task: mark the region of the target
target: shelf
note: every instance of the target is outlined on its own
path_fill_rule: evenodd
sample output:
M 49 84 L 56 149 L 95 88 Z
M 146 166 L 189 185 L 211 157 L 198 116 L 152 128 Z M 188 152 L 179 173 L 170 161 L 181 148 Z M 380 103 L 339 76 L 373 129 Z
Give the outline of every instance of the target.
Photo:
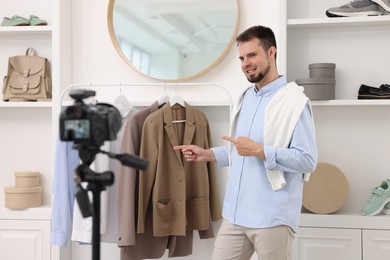
M 0 36 L 3 35 L 9 35 L 14 34 L 16 35 L 21 34 L 25 35 L 26 33 L 37 34 L 51 34 L 52 32 L 52 26 L 4 26 L 0 27 Z
M 349 27 L 354 26 L 358 27 L 367 26 L 390 25 L 390 15 L 386 16 L 382 16 L 360 17 L 349 17 L 327 18 L 322 18 L 300 19 L 288 19 L 287 24 L 288 29 L 314 28 L 327 28 L 345 26 Z
M 368 100 L 312 100 L 311 102 L 312 106 L 389 106 L 390 104 L 390 99 L 383 100 L 377 99 L 374 100 L 372 99 Z
M 348 228 L 371 229 L 390 230 L 390 215 L 363 216 L 359 213 L 353 213 L 331 214 L 320 214 L 306 213 L 302 213 L 300 221 L 300 227 L 308 227 L 319 228 L 317 227 L 326 228 Z
M 51 108 L 52 106 L 52 102 L 50 101 L 46 102 L 0 102 L 0 108 L 4 107 L 7 108 Z

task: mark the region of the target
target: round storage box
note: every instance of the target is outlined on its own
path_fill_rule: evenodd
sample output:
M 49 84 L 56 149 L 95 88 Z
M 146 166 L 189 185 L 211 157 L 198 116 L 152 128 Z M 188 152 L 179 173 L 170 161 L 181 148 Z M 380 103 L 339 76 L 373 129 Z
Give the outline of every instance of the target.
M 311 212 L 321 214 L 326 214 L 333 213 L 342 208 L 348 198 L 349 188 L 348 182 L 346 176 L 336 166 L 326 163 L 318 163 L 315 171 L 311 174 L 308 182 L 305 182 L 303 192 L 303 199 L 302 203 L 304 208 Z
M 335 78 L 335 72 L 336 64 L 334 63 L 312 63 L 314 64 L 309 64 L 309 70 L 310 78 Z
M 35 187 L 40 186 L 40 173 L 38 172 L 15 172 L 15 186 L 18 187 Z
M 42 188 L 43 187 L 40 186 L 36 187 L 6 187 L 4 188 L 5 196 L 5 206 L 6 208 L 15 209 L 21 209 L 41 206 L 41 200 Z
M 330 100 L 335 99 L 335 79 L 327 78 L 308 78 L 306 79 L 298 79 L 297 78 L 296 83 L 301 86 L 304 87 L 304 92 L 308 97 L 311 100 Z

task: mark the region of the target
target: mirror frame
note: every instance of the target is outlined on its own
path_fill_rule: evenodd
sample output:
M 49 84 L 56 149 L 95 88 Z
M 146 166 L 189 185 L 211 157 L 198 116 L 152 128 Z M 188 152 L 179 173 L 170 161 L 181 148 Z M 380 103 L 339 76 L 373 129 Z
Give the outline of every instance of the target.
M 234 30 L 229 42 L 226 45 L 224 49 L 220 55 L 210 64 L 198 72 L 191 75 L 179 78 L 171 79 L 165 79 L 154 77 L 143 72 L 136 67 L 132 64 L 130 62 L 125 55 L 122 50 L 115 34 L 114 26 L 113 21 L 114 8 L 115 0 L 109 0 L 107 17 L 108 29 L 111 40 L 117 52 L 124 61 L 133 69 L 139 73 L 149 78 L 161 81 L 162 82 L 179 82 L 184 81 L 191 80 L 205 74 L 213 68 L 222 61 L 222 60 L 226 55 L 230 49 L 232 45 L 235 40 L 238 30 L 240 19 L 240 15 L 239 0 L 235 0 L 236 2 L 237 11 L 236 16 L 236 20 Z

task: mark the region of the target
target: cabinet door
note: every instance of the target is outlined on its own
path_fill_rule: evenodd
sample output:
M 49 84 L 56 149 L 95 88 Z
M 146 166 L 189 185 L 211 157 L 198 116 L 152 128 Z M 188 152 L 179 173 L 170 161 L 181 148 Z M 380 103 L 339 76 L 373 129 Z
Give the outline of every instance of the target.
M 363 260 L 386 260 L 390 258 L 390 231 L 386 230 L 387 231 L 379 230 L 363 230 Z
M 26 260 L 50 260 L 50 245 L 49 241 L 50 237 L 50 221 L 24 220 L 0 220 L 0 259 L 10 259 L 17 260 L 21 259 Z
M 328 259 L 337 260 L 361 260 L 361 231 L 358 229 L 342 229 L 320 228 L 300 228 L 294 241 L 293 252 L 293 260 L 330 260 Z

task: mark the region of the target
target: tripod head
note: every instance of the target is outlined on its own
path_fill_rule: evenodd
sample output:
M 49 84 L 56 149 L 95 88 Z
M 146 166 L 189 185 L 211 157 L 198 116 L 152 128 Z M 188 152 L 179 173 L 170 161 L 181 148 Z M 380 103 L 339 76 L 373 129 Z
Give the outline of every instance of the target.
M 95 172 L 89 167 L 98 153 L 106 154 L 110 158 L 119 160 L 121 164 L 132 168 L 144 170 L 146 169 L 148 162 L 139 157 L 126 154 L 116 154 L 104 151 L 98 147 L 89 145 L 85 146 L 78 144 L 73 144 L 75 149 L 79 150 L 79 155 L 82 162 L 75 170 L 74 175 L 74 179 L 77 186 L 76 195 L 76 199 L 80 208 L 81 214 L 85 218 L 93 215 L 88 195 L 88 190 L 97 190 L 101 191 L 106 189 L 107 186 L 111 186 L 114 182 L 114 175 L 112 171 L 107 171 L 100 173 Z M 88 182 L 87 190 L 81 185 L 82 182 Z

